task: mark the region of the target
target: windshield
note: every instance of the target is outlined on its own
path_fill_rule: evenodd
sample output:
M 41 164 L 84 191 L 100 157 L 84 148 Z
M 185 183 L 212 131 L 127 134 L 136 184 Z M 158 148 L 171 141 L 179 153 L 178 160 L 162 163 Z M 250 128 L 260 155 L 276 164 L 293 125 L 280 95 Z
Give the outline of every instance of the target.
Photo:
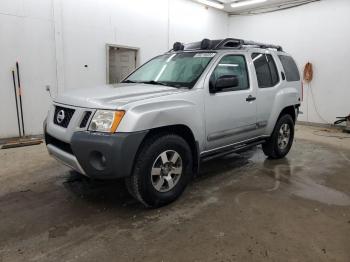
M 156 84 L 177 87 L 185 87 L 192 88 L 209 63 L 216 53 L 190 52 L 178 53 L 161 55 L 151 60 L 138 69 L 122 82 L 127 83 L 137 83 Z

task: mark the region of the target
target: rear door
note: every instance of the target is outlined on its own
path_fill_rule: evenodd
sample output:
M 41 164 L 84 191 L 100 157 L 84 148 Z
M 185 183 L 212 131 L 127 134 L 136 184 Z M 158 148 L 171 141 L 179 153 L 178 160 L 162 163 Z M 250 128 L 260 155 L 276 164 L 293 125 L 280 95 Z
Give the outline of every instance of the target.
M 258 87 L 257 92 L 257 125 L 260 135 L 263 134 L 267 125 L 272 112 L 278 90 L 281 87 L 282 83 L 280 80 L 280 74 L 278 71 L 275 60 L 273 54 L 268 53 L 256 53 L 251 53 L 251 57 L 254 67 L 256 76 L 254 79 Z
M 251 84 L 250 70 L 247 63 L 247 54 L 227 54 L 222 56 L 209 73 L 205 82 L 205 111 L 206 133 L 206 150 L 210 150 L 222 147 L 254 137 L 256 133 L 256 100 L 255 102 L 256 91 Z M 210 93 L 209 88 L 220 76 L 236 76 L 238 79 L 238 86 L 224 89 L 219 92 L 214 93 Z

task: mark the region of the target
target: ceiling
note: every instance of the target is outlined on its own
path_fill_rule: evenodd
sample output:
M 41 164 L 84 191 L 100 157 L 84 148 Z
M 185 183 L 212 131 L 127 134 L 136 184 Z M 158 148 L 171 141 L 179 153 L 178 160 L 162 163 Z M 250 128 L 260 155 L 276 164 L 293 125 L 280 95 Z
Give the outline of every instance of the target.
M 243 2 L 247 0 L 210 0 L 216 2 L 220 2 L 224 4 L 224 9 L 222 9 L 232 15 L 239 14 L 253 14 L 266 12 L 279 10 L 280 9 L 284 9 L 309 3 L 312 2 L 319 1 L 321 0 L 267 0 L 266 2 L 255 4 L 243 6 L 242 7 L 232 8 L 230 4 L 236 1 Z

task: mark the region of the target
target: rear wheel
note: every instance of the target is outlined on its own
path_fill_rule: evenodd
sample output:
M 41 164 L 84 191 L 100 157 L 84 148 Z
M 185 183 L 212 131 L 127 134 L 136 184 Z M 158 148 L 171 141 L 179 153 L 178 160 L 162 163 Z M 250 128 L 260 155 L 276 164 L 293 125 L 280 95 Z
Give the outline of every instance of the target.
M 126 178 L 126 184 L 130 193 L 147 207 L 158 207 L 169 203 L 177 199 L 185 189 L 192 174 L 192 156 L 190 147 L 182 137 L 174 134 L 165 134 L 159 137 L 152 137 L 146 140 L 140 151 L 135 163 L 133 173 L 130 177 Z
M 266 143 L 262 144 L 263 151 L 267 156 L 273 159 L 277 159 L 285 157 L 290 150 L 293 143 L 294 135 L 294 122 L 292 118 L 289 114 L 287 114 L 280 117 L 277 122 L 273 132 L 271 136 Z

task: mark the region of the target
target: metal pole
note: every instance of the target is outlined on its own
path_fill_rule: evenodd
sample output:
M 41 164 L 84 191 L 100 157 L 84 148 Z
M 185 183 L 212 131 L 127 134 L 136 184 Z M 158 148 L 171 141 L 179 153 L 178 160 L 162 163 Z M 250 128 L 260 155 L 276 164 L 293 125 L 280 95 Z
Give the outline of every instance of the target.
M 22 98 L 21 98 L 22 96 L 20 80 L 19 65 L 17 61 L 16 64 L 17 74 L 18 82 L 19 98 L 20 107 L 21 113 L 21 118 L 22 124 L 23 136 L 25 136 L 24 120 L 23 113 L 22 102 Z
M 15 100 L 16 107 L 17 119 L 18 125 L 19 137 L 21 137 L 22 136 L 20 123 L 19 116 L 18 106 L 17 95 L 16 83 L 15 78 L 15 72 L 16 71 L 12 70 L 12 75 L 14 88 Z

